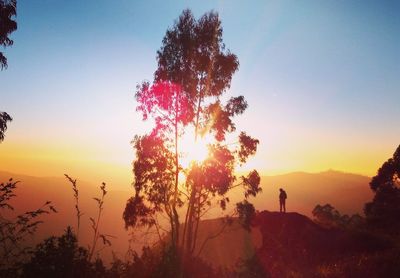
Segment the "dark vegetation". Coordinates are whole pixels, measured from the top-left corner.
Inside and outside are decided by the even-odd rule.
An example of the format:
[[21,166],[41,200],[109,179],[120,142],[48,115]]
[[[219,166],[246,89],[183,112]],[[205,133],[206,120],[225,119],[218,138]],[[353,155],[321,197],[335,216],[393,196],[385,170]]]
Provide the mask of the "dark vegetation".
[[18,215],[12,218],[5,217],[3,212],[6,210],[14,210],[14,207],[9,204],[11,199],[15,197],[14,191],[19,181],[13,181],[11,178],[8,182],[0,184],[0,265],[0,269],[6,273],[11,272],[18,268],[20,264],[29,254],[29,248],[24,245],[27,238],[35,233],[39,225],[42,223],[41,216],[53,212],[55,214],[56,210],[52,205],[50,201],[46,201],[41,207]]
[[[397,277],[400,272],[399,224],[400,214],[400,146],[389,160],[383,164],[370,184],[375,196],[365,207],[365,217],[358,215],[343,215],[329,204],[316,206],[313,211],[314,221],[298,213],[257,212],[248,199],[260,192],[260,177],[255,169],[241,178],[235,174],[235,167],[244,163],[256,152],[259,141],[242,132],[236,136],[233,118],[246,110],[247,104],[243,96],[232,97],[223,104],[222,97],[230,85],[233,73],[239,68],[238,58],[226,49],[222,41],[222,29],[218,14],[211,12],[196,20],[189,10],[185,10],[172,27],[168,29],[157,55],[158,66],[152,83],[146,81],[137,87],[136,97],[143,119],[152,118],[156,125],[149,134],[135,137],[133,143],[137,157],[133,164],[134,180],[134,195],[128,200],[123,217],[127,228],[140,228],[156,232],[159,241],[153,247],[145,246],[140,253],[130,250],[124,260],[115,257],[111,265],[105,265],[100,256],[101,250],[112,245],[112,236],[101,233],[100,225],[107,190],[104,183],[100,186],[101,196],[93,198],[99,211],[95,217],[89,217],[93,233],[93,242],[85,248],[79,244],[79,231],[84,215],[79,206],[79,192],[77,180],[65,175],[73,190],[77,222],[74,228],[67,226],[63,235],[49,237],[35,247],[26,246],[27,237],[34,235],[46,214],[58,212],[49,200],[41,207],[10,218],[3,215],[4,210],[14,210],[9,201],[15,197],[14,191],[18,182],[11,180],[0,185],[0,277],[7,277],[377,277]],[[230,201],[228,195],[232,188],[243,188],[243,201],[236,203],[233,215],[227,215],[222,230],[236,218],[245,230],[260,229],[262,244],[251,257],[238,261],[235,268],[215,268],[198,257],[207,240],[198,243],[198,227],[208,210],[217,206],[224,212]],[[203,161],[194,161],[186,168],[180,161],[180,139],[190,127],[194,129],[194,141],[209,133],[215,138],[209,146],[209,157]],[[8,36],[16,27],[16,23],[10,18],[16,14],[16,1],[0,0],[0,43],[4,46],[13,45]],[[4,132],[11,117],[3,111],[0,115],[0,141],[4,139]],[[1,68],[7,67],[7,58],[0,52]],[[230,144],[226,140],[229,135],[236,137],[236,144]],[[161,224],[160,217],[168,220]]]

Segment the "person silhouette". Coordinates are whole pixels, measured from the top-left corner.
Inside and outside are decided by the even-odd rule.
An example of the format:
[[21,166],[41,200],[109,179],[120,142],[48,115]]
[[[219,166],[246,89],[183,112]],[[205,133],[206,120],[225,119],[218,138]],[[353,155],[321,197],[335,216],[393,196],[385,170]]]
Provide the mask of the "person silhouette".
[[287,195],[285,191],[281,188],[279,189],[280,191],[279,197],[280,207],[280,212],[286,212],[286,203]]

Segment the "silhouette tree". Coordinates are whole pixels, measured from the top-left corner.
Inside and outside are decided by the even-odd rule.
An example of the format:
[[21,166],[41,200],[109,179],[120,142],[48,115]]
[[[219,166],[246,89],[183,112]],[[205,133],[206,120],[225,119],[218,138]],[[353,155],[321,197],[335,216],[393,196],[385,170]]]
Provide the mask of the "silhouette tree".
[[358,214],[355,214],[350,216],[346,214],[343,215],[330,204],[320,205],[319,204],[313,209],[312,213],[314,217],[314,221],[323,226],[331,228],[331,227],[348,228],[359,228],[364,223],[365,219]]
[[400,219],[400,144],[392,158],[388,159],[381,167],[378,171],[377,175],[373,177],[370,183],[371,188],[375,194],[372,202],[367,203],[364,210],[367,218],[367,222],[374,227],[393,233],[399,233],[400,229],[400,224],[398,220]]
[[251,222],[255,216],[256,212],[254,206],[246,200],[243,200],[245,201],[236,204],[236,207],[238,214],[239,219],[242,225],[246,230],[250,231],[251,226]]
[[[227,144],[225,135],[237,131],[233,121],[234,117],[243,113],[248,106],[243,96],[232,97],[225,103],[220,99],[229,87],[233,75],[239,65],[237,57],[224,47],[223,43],[221,22],[217,13],[211,12],[204,14],[200,19],[196,20],[190,10],[184,10],[172,27],[168,29],[157,54],[158,67],[152,83],[146,81],[137,86],[136,97],[138,104],[137,111],[141,112],[144,120],[152,118],[156,124],[150,134],[135,137],[133,144],[136,151],[136,158],[133,164],[135,194],[127,202],[123,216],[127,227],[155,227],[159,235],[162,230],[158,216],[163,215],[167,217],[169,227],[166,231],[170,234],[172,247],[177,248],[184,254],[192,255],[195,250],[199,221],[214,204],[224,210],[229,200],[227,193],[235,187],[243,187],[245,199],[262,191],[259,186],[260,178],[256,170],[238,179],[235,175],[235,168],[247,161],[248,157],[255,154],[259,142],[241,131],[235,144]],[[208,157],[203,161],[192,161],[188,167],[181,164],[181,138],[191,127],[194,131],[193,142],[208,134],[214,136],[214,142],[209,145]],[[183,223],[177,213],[180,208],[185,212]]]
[[11,116],[10,116],[5,112],[0,112],[0,144],[4,139],[5,135],[4,134],[7,128],[7,122],[12,120]]
[[[17,29],[17,25],[16,21],[11,18],[16,15],[16,8],[17,0],[0,0],[0,44],[4,47],[13,45],[13,41],[9,37],[10,34]],[[7,59],[1,51],[0,53],[0,66],[2,70],[8,67],[7,63]]]

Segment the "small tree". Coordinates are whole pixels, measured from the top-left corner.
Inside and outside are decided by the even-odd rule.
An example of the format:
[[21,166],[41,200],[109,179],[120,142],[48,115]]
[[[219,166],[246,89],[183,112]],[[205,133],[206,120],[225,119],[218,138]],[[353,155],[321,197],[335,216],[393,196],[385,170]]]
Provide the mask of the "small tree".
[[[152,83],[146,81],[138,85],[135,97],[138,103],[137,110],[142,113],[144,119],[153,118],[155,125],[150,134],[142,136],[136,136],[133,142],[137,157],[133,163],[135,195],[128,200],[123,216],[127,227],[155,227],[160,232],[158,215],[164,215],[168,220],[172,247],[187,255],[193,255],[196,246],[197,234],[200,220],[213,206],[217,205],[224,210],[229,200],[228,194],[233,188],[243,187],[245,199],[260,192],[260,177],[255,169],[249,175],[238,178],[235,174],[236,167],[246,162],[247,158],[256,152],[259,141],[241,132],[235,144],[231,144],[226,141],[226,135],[237,131],[233,121],[234,117],[243,113],[248,106],[243,96],[233,97],[223,103],[222,97],[229,87],[233,75],[239,67],[237,56],[226,50],[222,40],[222,28],[218,13],[208,12],[197,21],[189,10],[184,10],[172,28],[168,29],[162,43],[162,47],[157,53],[158,66]],[[193,160],[189,165],[182,165],[181,139],[192,127],[194,131],[193,142],[200,140],[202,136],[208,135],[215,137],[208,147],[208,156],[205,160],[197,161]],[[184,212],[184,222],[179,218],[178,209]]]
[[371,188],[375,194],[372,202],[367,203],[364,210],[369,224],[373,226],[390,232],[399,233],[400,229],[399,218],[400,220],[400,144],[392,158],[388,159],[381,167],[378,171],[377,175],[373,177],[370,183]]

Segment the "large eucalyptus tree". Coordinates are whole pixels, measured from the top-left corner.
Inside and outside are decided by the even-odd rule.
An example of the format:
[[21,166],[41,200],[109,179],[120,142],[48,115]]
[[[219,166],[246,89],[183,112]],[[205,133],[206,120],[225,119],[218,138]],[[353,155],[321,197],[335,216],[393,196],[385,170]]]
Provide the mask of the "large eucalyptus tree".
[[[217,13],[211,12],[205,14],[197,21],[190,10],[184,10],[172,27],[168,29],[157,54],[158,67],[151,82],[146,81],[138,85],[135,97],[138,104],[137,109],[142,115],[144,120],[151,118],[154,122],[154,128],[149,134],[135,137],[133,142],[137,157],[133,163],[134,180],[133,185],[135,193],[127,202],[123,217],[127,228],[141,226],[154,227],[162,239],[159,227],[159,215],[164,214],[168,220],[172,246],[184,254],[193,255],[196,249],[199,222],[212,205],[217,205],[224,210],[229,200],[228,194],[232,188],[243,187],[245,200],[261,191],[260,178],[256,170],[251,171],[247,176],[237,177],[235,170],[237,166],[245,163],[248,157],[255,154],[259,141],[250,137],[244,132],[236,132],[234,117],[243,113],[248,106],[243,96],[227,98],[223,101],[225,95],[230,86],[233,74],[239,69],[238,57],[226,49],[222,39],[222,28],[220,19]],[[193,143],[205,136],[210,136],[214,139],[208,144],[208,156],[204,160],[192,161],[188,166],[182,163],[181,143],[182,137],[188,134],[188,130],[193,130]],[[239,204],[237,214],[254,210],[251,204],[246,201]],[[228,144],[225,137],[229,134],[238,138],[234,144]]]

